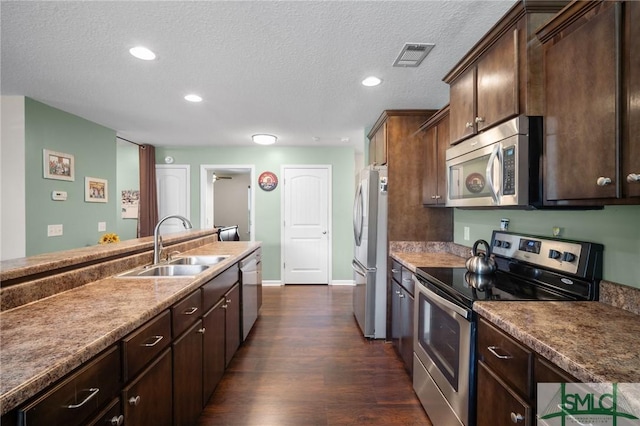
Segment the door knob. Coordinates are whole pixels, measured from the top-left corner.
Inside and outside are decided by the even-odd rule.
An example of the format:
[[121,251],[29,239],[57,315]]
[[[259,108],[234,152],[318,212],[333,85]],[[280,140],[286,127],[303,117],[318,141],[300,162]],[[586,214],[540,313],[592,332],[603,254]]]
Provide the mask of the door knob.
[[328,233],[326,232],[328,231],[323,231],[322,233],[323,235]]

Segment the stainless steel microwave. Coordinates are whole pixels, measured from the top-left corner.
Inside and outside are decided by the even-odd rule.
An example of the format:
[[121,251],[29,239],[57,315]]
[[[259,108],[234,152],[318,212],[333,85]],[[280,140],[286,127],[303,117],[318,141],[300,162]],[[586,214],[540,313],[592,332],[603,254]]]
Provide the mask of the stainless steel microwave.
[[446,152],[447,192],[446,207],[497,207],[501,206],[522,207],[538,206],[542,200],[541,173],[542,117],[519,116],[483,132],[450,148]]

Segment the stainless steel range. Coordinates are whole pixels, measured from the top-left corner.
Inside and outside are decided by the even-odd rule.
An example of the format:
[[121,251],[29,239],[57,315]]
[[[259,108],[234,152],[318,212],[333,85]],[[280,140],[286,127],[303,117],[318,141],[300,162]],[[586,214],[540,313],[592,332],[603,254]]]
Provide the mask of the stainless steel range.
[[465,268],[417,268],[415,276],[414,361],[413,373],[414,389],[433,424],[438,426],[461,425],[475,425],[476,376],[475,369],[476,314],[472,310],[475,301],[541,301],[545,300],[566,301],[578,300],[582,301],[597,300],[599,283],[602,275],[602,262],[603,246],[599,244],[534,236],[494,230],[490,244],[497,266],[497,272],[487,275],[473,275]]

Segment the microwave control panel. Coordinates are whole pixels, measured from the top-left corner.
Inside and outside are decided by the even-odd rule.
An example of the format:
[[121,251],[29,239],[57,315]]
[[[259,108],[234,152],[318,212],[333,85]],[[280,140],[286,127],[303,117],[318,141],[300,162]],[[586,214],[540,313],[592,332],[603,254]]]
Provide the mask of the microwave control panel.
[[516,146],[512,145],[503,149],[503,172],[502,195],[515,195],[516,181]]

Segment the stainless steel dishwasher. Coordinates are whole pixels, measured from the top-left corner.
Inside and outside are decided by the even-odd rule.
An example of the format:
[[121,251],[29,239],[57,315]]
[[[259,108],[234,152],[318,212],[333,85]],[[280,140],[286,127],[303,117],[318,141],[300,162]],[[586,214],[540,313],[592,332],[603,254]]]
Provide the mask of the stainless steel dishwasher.
[[262,297],[262,277],[261,250],[258,249],[240,262],[240,266],[242,282],[242,291],[243,341],[246,339],[258,316],[258,313],[261,306]]

